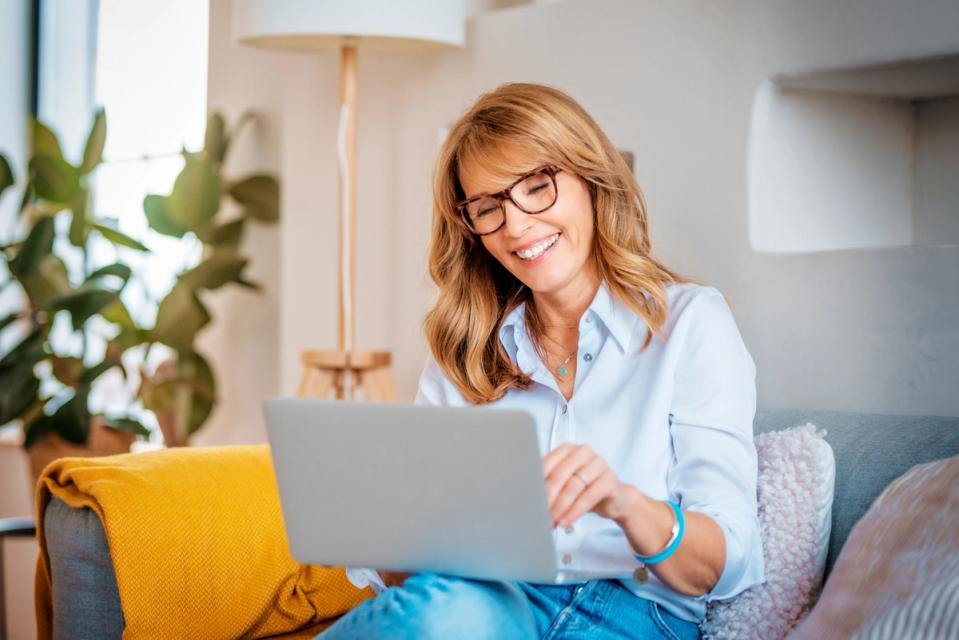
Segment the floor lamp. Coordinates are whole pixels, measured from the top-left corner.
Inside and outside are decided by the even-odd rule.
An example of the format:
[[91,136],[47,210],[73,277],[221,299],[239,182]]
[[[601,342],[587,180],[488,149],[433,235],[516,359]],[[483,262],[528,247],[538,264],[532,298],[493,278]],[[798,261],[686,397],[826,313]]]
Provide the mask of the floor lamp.
[[357,55],[358,48],[382,51],[445,50],[464,46],[467,0],[264,0],[233,0],[234,35],[240,42],[262,47],[340,52],[340,103],[337,148],[339,175],[339,292],[338,349],[305,350],[300,353],[304,369],[299,394],[323,397],[352,398],[355,387],[362,387],[365,398],[374,401],[395,401],[397,397],[391,373],[391,353],[356,350],[354,342],[355,316],[355,250]]

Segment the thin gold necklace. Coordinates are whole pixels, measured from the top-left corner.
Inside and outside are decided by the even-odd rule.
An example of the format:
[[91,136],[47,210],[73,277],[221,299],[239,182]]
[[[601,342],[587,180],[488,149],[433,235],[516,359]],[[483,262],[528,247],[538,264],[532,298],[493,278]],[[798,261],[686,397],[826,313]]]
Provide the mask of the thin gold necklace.
[[[555,372],[561,377],[565,377],[568,373],[567,363],[569,362],[578,351],[578,345],[577,348],[570,353],[561,364],[556,367]],[[544,333],[543,336],[561,348],[564,346],[554,339]],[[547,349],[546,353],[550,353]]]
[[577,351],[573,351],[556,369],[557,374],[561,377],[565,377],[568,373],[567,367],[565,366],[577,352],[578,348]]

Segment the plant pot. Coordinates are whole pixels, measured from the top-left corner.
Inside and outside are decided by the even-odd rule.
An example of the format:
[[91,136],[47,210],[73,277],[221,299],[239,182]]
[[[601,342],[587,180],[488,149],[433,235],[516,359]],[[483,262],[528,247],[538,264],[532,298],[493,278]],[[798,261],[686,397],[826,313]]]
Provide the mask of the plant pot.
[[136,437],[134,434],[105,426],[101,418],[97,417],[92,419],[88,442],[84,445],[78,445],[65,440],[57,434],[51,433],[44,436],[30,447],[27,451],[34,486],[44,468],[53,460],[64,457],[96,457],[129,452],[130,448]]

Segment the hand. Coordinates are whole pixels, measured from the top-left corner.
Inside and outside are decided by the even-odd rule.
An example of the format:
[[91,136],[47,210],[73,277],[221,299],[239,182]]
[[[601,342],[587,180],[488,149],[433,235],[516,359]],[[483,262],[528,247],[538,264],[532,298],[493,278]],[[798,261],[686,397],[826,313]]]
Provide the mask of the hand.
[[387,587],[391,587],[396,586],[401,587],[406,579],[412,575],[412,573],[396,572],[382,570],[378,570],[379,575],[380,575]]
[[553,520],[553,526],[569,526],[587,512],[594,512],[601,516],[617,520],[622,517],[627,497],[628,486],[621,482],[602,457],[587,445],[578,445],[566,442],[543,457],[543,465],[549,509]]

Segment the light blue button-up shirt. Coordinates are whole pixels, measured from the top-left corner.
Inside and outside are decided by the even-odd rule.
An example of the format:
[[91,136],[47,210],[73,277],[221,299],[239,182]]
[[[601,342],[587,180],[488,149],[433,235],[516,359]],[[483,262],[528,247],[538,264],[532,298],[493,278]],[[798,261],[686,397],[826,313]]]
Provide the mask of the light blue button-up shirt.
[[[621,528],[613,521],[589,512],[568,528],[554,528],[558,566],[576,570],[612,572],[633,593],[655,601],[680,618],[696,622],[703,620],[707,600],[730,598],[765,579],[757,507],[757,458],[753,440],[753,420],[756,406],[755,367],[723,295],[716,288],[692,284],[668,284],[669,314],[664,327],[665,339],[655,335],[645,350],[640,351],[647,332],[644,320],[611,295],[604,283],[580,320],[578,358],[572,399],[567,403],[548,368],[536,354],[526,329],[524,303],[512,311],[502,324],[499,337],[510,356],[535,382],[528,390],[513,389],[489,407],[527,410],[534,417],[542,455],[565,442],[587,444],[603,457],[621,481],[631,484],[656,500],[674,499],[684,510],[702,512],[715,519],[725,535],[726,563],[719,580],[710,593],[693,598],[674,591],[650,572],[646,584],[632,580],[632,572],[640,565]],[[416,403],[467,407],[468,403],[430,357],[420,379]]]

